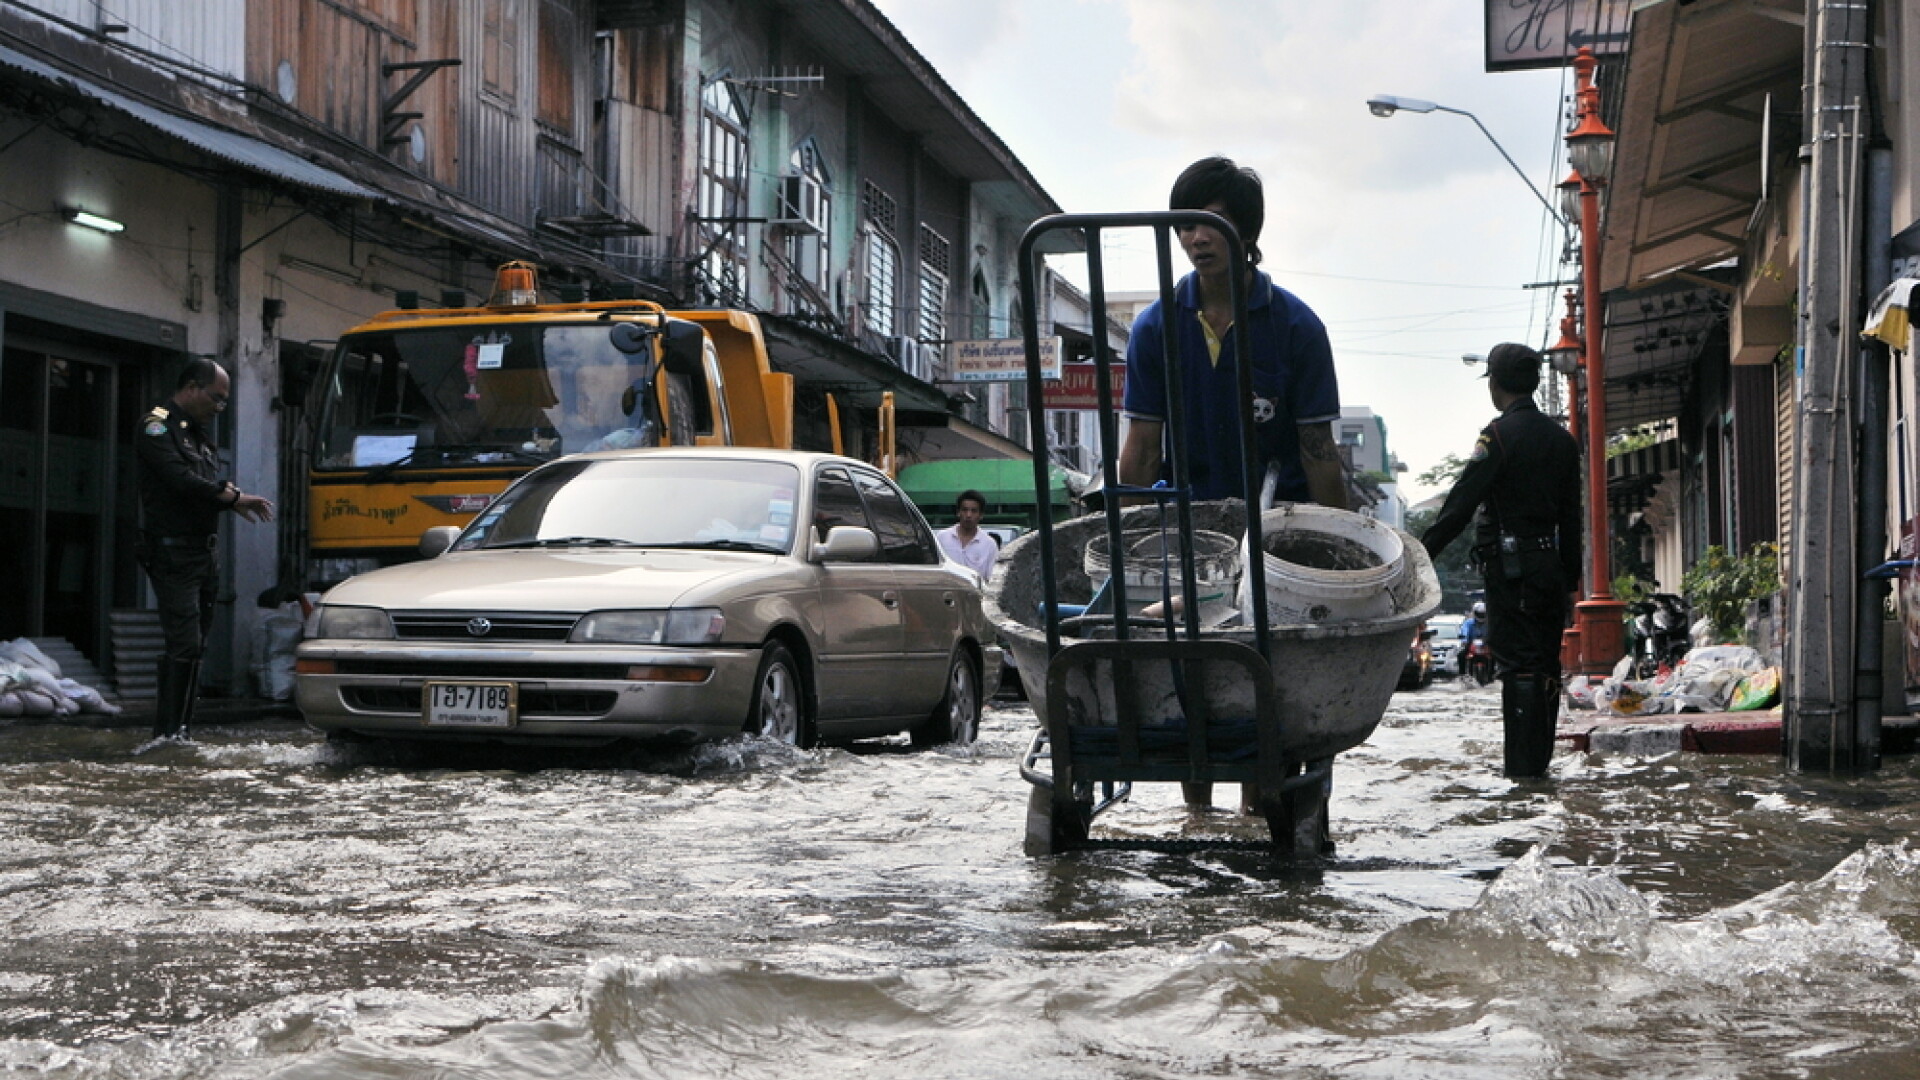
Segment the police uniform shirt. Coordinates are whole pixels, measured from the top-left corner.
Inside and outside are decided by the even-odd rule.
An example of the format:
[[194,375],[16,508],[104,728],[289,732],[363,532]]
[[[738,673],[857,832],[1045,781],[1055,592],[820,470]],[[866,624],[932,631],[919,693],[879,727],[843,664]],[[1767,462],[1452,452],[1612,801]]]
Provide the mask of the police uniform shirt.
[[1568,589],[1578,584],[1582,567],[1581,472],[1577,442],[1560,424],[1540,412],[1531,396],[1515,399],[1502,414],[1482,430],[1467,463],[1421,541],[1431,555],[1442,551],[1473,521],[1476,546],[1496,545],[1502,533],[1525,540],[1554,538]]
[[191,418],[166,406],[157,406],[143,417],[135,443],[145,533],[158,537],[205,537],[218,531],[218,515],[230,505],[229,487],[217,478],[219,465],[216,449],[208,433]]

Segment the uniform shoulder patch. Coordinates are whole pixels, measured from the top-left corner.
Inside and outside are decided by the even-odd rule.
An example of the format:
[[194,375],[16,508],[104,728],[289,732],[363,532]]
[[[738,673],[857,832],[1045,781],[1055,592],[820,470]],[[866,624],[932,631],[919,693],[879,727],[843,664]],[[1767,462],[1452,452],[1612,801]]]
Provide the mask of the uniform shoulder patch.
[[1477,440],[1469,457],[1469,462],[1476,462],[1484,460],[1490,455],[1492,438],[1489,433],[1482,433]]
[[164,419],[154,418],[149,418],[143,427],[143,433],[148,436],[163,436],[168,431]]

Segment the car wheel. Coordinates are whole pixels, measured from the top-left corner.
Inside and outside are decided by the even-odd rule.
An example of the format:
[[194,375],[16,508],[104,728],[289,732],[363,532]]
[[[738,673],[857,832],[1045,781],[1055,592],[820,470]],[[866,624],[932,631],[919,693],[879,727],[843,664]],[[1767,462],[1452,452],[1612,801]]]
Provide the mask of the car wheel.
[[926,747],[948,743],[971,746],[977,736],[981,710],[979,684],[972,659],[964,652],[957,652],[951,662],[942,700],[929,717],[911,731],[913,746]]
[[798,665],[791,651],[779,642],[770,642],[764,647],[755,682],[753,700],[744,726],[747,733],[790,745],[803,747],[811,745],[811,732],[807,717],[807,703]]

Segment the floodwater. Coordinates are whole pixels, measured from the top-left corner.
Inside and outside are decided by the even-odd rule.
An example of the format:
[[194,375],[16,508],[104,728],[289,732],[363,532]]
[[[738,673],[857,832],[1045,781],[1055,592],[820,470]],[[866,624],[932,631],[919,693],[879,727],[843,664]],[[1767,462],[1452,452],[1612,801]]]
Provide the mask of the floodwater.
[[[1444,686],[1401,695],[1373,740],[1339,760],[1333,809],[1338,854],[1318,873],[1287,868],[1253,852],[1092,851],[1036,861],[1020,853],[1026,791],[1015,766],[1034,720],[1019,706],[990,712],[978,747],[914,753],[897,744],[802,752],[747,741],[602,765],[578,756],[460,755],[455,759],[326,744],[293,722],[262,722],[202,731],[196,744],[150,746],[137,730],[0,726],[0,1075],[65,1080],[194,1077],[674,1078],[943,1077],[1919,1077],[1920,858],[1905,842],[1920,824],[1920,767],[1907,758],[1860,782],[1786,775],[1773,757],[1556,758],[1552,783],[1517,786],[1498,777],[1497,691]],[[1097,827],[1107,836],[1259,835],[1234,814],[1189,815],[1171,785],[1146,785]]]

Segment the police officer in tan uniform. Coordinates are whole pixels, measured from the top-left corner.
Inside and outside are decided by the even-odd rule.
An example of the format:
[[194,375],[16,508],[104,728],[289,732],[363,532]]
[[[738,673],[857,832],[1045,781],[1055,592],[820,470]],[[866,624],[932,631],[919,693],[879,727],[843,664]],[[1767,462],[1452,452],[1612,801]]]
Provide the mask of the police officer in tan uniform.
[[212,623],[218,573],[214,551],[220,513],[229,510],[250,521],[267,522],[273,519],[273,504],[262,496],[246,494],[231,482],[218,479],[219,462],[210,427],[215,417],[227,407],[230,390],[229,374],[211,359],[197,358],[185,365],[172,398],[143,416],[135,443],[142,516],[140,558],[157,595],[166,651],[161,661],[154,737],[183,735],[191,718],[206,635]]
[[1486,364],[1490,397],[1501,415],[1483,429],[1465,466],[1421,542],[1430,555],[1437,555],[1472,522],[1475,529],[1474,561],[1483,572],[1487,613],[1485,636],[1502,686],[1505,773],[1514,777],[1544,777],[1553,751],[1560,688],[1559,650],[1572,596],[1581,574],[1581,471],[1578,444],[1564,427],[1539,411],[1532,396],[1540,378],[1540,355],[1524,345],[1503,342],[1489,353]]

